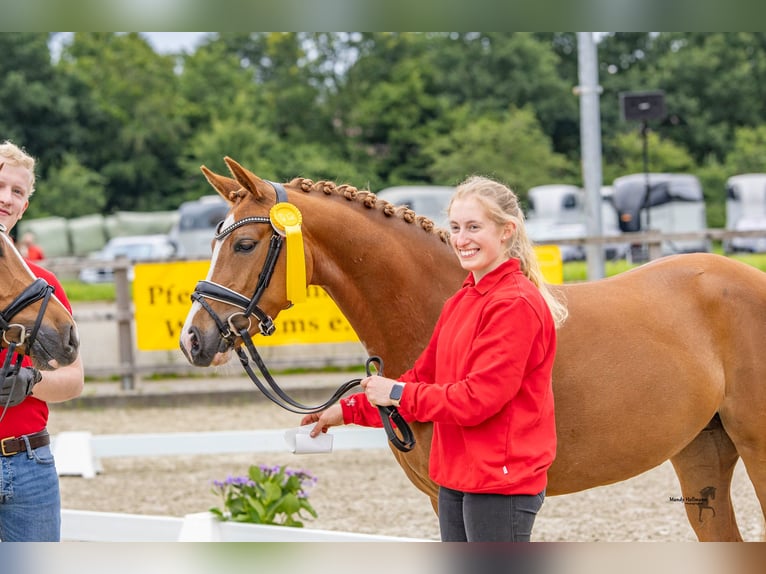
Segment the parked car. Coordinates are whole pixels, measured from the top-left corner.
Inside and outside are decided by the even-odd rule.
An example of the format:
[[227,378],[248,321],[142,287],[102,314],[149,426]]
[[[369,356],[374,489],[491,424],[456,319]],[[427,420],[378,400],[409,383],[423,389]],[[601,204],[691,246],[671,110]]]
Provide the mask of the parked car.
[[448,228],[447,207],[456,188],[447,186],[414,185],[412,186],[398,186],[386,188],[376,193],[377,197],[385,200],[395,205],[406,205],[416,213],[432,220],[437,227]]
[[[125,256],[131,263],[147,261],[154,261],[170,259],[176,255],[177,247],[167,234],[155,234],[153,235],[143,235],[114,237],[107,242],[103,249],[90,255],[89,259],[94,262],[94,266],[80,269],[79,278],[84,283],[101,283],[114,281],[113,265],[103,265],[104,261],[113,263],[119,256]],[[133,281],[133,269],[131,265],[128,272],[128,279]]]

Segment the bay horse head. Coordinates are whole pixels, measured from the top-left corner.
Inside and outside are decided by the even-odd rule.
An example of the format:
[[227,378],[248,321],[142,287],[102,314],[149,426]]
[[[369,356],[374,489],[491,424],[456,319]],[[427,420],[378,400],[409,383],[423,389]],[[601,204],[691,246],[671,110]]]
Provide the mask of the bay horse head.
[[42,370],[49,370],[70,364],[77,358],[79,350],[79,340],[75,321],[69,312],[53,293],[53,288],[46,281],[35,276],[25,262],[6,233],[0,231],[0,281],[3,285],[0,291],[0,347],[30,356],[35,367]]
[[[301,212],[288,201],[284,187],[280,184],[265,181],[227,157],[226,162],[234,178],[215,174],[203,166],[202,170],[209,183],[231,205],[226,219],[219,224],[213,241],[210,271],[206,280],[199,282],[193,296],[194,301],[182,332],[181,349],[191,363],[198,366],[217,365],[225,362],[231,349],[242,343],[241,331],[246,330],[250,336],[257,334],[269,335],[274,331],[273,318],[280,312],[306,296],[306,273],[311,271],[312,259],[304,254],[300,228]],[[196,314],[203,307],[207,313]],[[211,320],[217,328],[211,328]]]

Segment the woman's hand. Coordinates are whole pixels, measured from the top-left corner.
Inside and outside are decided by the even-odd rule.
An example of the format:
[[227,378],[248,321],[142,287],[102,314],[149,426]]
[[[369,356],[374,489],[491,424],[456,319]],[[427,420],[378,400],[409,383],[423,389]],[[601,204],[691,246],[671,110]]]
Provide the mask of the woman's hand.
[[333,426],[339,426],[344,424],[342,409],[340,405],[336,403],[322,412],[305,415],[301,421],[301,425],[306,425],[315,422],[317,423],[310,433],[310,437],[314,438],[321,433],[326,433],[329,428]]
[[389,406],[395,404],[390,397],[392,388],[398,381],[377,375],[373,375],[362,379],[361,386],[364,391],[367,398],[373,406]]

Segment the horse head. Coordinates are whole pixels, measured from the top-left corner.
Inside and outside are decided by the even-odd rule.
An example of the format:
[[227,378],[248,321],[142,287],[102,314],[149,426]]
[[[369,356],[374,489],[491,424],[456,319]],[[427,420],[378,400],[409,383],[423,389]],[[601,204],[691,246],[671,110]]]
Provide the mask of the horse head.
[[[213,188],[229,203],[230,209],[213,242],[213,254],[207,278],[199,283],[179,341],[187,360],[196,366],[221,365],[228,360],[229,351],[242,345],[242,328],[250,334],[267,333],[277,314],[299,300],[307,285],[318,285],[326,291],[347,318],[369,353],[385,358],[387,372],[393,376],[409,366],[428,339],[441,306],[466,277],[447,241],[448,232],[405,206],[397,206],[376,197],[374,193],[347,185],[297,178],[283,185],[261,179],[231,159],[225,158],[232,177],[218,175],[203,167],[202,171]],[[417,343],[391,336],[392,332],[407,332]],[[291,244],[290,228],[300,231],[300,238]],[[272,248],[286,234],[279,250]]]
[[34,275],[5,233],[0,233],[0,279],[4,283],[0,295],[0,347],[30,356],[35,367],[42,370],[49,370],[70,364],[76,359],[79,349],[79,340],[76,325],[71,314],[52,293],[53,288]]
[[[202,170],[209,183],[231,205],[226,218],[219,226],[213,243],[211,265],[207,278],[198,285],[194,295],[195,301],[187,317],[181,336],[181,349],[192,364],[199,366],[218,365],[226,362],[230,350],[242,343],[241,331],[245,329],[252,336],[260,333],[269,335],[273,328],[273,318],[282,310],[291,306],[287,286],[289,249],[295,250],[290,237],[284,238],[292,223],[300,225],[300,212],[290,204],[283,186],[263,180],[228,157],[225,160],[233,178],[216,174],[203,166]],[[303,255],[302,236],[297,236],[300,244],[299,276],[297,290],[306,289],[305,273],[311,274],[312,259]],[[287,212],[275,213],[276,204],[287,206]],[[199,313],[203,307],[207,313]]]

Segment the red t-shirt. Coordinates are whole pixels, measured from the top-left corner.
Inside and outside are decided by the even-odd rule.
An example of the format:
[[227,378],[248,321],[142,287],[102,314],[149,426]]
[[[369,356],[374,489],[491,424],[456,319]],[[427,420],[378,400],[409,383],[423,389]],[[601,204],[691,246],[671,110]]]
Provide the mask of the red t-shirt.
[[[552,374],[556,345],[555,325],[548,307],[539,291],[521,272],[518,259],[511,259],[489,273],[476,285],[471,274],[457,293],[446,302],[429,343],[412,368],[399,378],[405,385],[399,409],[406,420],[430,421],[434,422],[429,469],[430,477],[439,485],[465,492],[504,494],[537,494],[547,485],[547,470],[555,458],[556,442]],[[345,422],[380,427],[380,416],[362,394],[340,400]]]
[[[46,427],[49,413],[47,403],[29,395],[21,404],[7,409],[0,424],[0,438],[16,436],[38,432]],[[71,306],[62,287],[56,277],[49,271],[31,262],[27,261],[28,266],[37,277],[45,279],[54,289],[54,294],[71,313]],[[33,361],[26,355],[22,362],[22,366],[31,366]],[[4,363],[7,353],[4,348],[0,353],[0,367]],[[2,414],[2,405],[0,405],[0,414]],[[14,357],[12,364],[16,361]]]
[[44,254],[41,248],[33,244],[27,245],[27,252],[26,259],[29,261],[37,261],[44,260],[45,258]]

